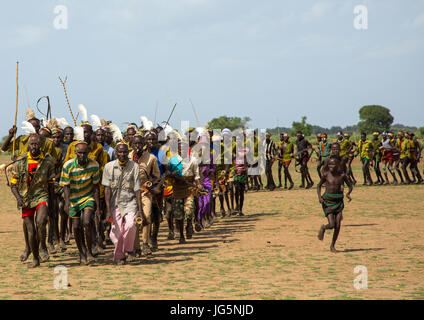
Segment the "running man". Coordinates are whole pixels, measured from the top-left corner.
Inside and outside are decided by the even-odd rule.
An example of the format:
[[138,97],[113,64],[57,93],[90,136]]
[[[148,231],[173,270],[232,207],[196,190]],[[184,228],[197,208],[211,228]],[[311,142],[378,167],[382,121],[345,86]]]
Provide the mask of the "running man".
[[[346,195],[347,199],[351,201],[350,195],[353,189],[352,183],[345,173],[342,172],[340,160],[336,157],[331,156],[328,161],[327,165],[323,168],[322,177],[317,187],[318,198],[322,206],[325,216],[328,220],[328,225],[322,225],[318,234],[318,239],[323,240],[325,231],[329,229],[334,229],[333,237],[330,248],[331,252],[337,252],[335,246],[340,230],[343,217],[342,213],[344,208],[344,201],[343,186],[345,182],[349,189]],[[325,184],[325,193],[321,196],[321,189],[323,184]]]

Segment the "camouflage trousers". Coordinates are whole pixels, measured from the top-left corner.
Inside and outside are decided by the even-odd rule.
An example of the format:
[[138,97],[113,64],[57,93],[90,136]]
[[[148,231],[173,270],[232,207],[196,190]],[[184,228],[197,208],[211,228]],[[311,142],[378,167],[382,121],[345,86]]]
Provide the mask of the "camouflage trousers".
[[194,216],[195,208],[194,196],[190,195],[189,197],[182,199],[175,199],[174,206],[174,216],[175,220],[183,220],[185,217],[185,220],[192,220]]
[[172,219],[173,219],[174,203],[174,198],[171,196],[173,195],[163,196],[163,204],[165,216],[167,220]]

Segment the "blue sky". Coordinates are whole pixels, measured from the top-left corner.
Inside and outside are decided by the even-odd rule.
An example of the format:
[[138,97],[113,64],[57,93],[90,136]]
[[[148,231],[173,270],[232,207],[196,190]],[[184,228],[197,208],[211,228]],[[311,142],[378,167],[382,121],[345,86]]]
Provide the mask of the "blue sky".
[[[377,1],[273,1],[222,0],[90,1],[2,1],[0,13],[0,88],[3,115],[0,120],[4,135],[13,122],[15,101],[15,61],[20,61],[19,123],[23,120],[28,98],[31,105],[41,96],[50,95],[54,115],[71,120],[58,76],[68,76],[68,94],[75,113],[80,102],[86,106],[89,112],[122,125],[126,121],[137,121],[143,114],[153,121],[156,103],[158,107],[157,121],[165,121],[174,103],[178,103],[171,125],[178,127],[179,120],[188,120],[195,124],[189,98],[194,102],[201,124],[220,115],[251,117],[250,128],[286,126],[306,115],[309,123],[325,126],[357,124],[359,107],[368,104],[380,104],[389,108],[396,121],[407,125],[423,126],[424,114],[424,1]],[[355,30],[353,7],[361,4],[368,8],[368,30]],[[65,5],[68,10],[68,30],[58,30],[53,27],[55,5]]]

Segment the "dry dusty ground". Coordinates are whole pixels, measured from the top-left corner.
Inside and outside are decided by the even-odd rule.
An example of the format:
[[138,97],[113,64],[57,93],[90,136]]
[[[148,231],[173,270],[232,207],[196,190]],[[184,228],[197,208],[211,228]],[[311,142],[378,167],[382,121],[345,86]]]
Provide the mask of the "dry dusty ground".
[[[106,254],[98,257],[96,263],[90,266],[79,266],[76,247],[73,243],[65,253],[52,256],[49,262],[36,269],[28,269],[25,263],[18,262],[18,258],[24,246],[20,216],[17,212],[15,202],[2,177],[0,183],[0,299],[424,299],[424,229],[423,196],[424,186],[411,186],[359,187],[354,190],[352,203],[346,204],[343,223],[337,247],[341,252],[331,253],[329,249],[332,231],[327,233],[323,242],[317,240],[318,229],[326,220],[317,199],[316,190],[301,190],[247,193],[246,200],[245,217],[235,217],[220,219],[211,227],[198,233],[184,245],[178,245],[177,240],[171,241],[166,240],[166,224],[161,224],[160,250],[147,259],[143,258],[133,264],[118,267],[112,264],[112,248],[108,247]],[[63,265],[67,267],[70,286],[67,290],[54,288],[54,266]],[[356,265],[365,265],[368,271],[368,289],[354,289],[353,281],[358,275],[353,272]],[[359,178],[359,166],[354,169]]]

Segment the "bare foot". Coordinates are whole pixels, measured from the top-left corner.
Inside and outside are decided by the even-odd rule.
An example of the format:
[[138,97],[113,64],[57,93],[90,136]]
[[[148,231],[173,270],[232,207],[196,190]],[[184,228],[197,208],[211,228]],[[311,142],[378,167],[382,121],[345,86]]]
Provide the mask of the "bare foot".
[[128,256],[126,260],[127,262],[131,262],[136,261],[136,257],[134,252],[130,252],[129,251]]
[[40,250],[40,262],[47,262],[49,260],[49,256],[47,250]]
[[87,258],[85,254],[81,254],[80,252],[80,264],[83,265],[88,265],[88,263]]
[[22,253],[20,257],[20,261],[22,262],[26,261],[31,253],[31,251],[27,249],[25,249],[23,253]]
[[59,251],[62,252],[66,251],[67,249],[65,243],[65,241],[64,243],[61,239],[58,246],[59,247]]
[[33,259],[33,260],[29,265],[28,263],[28,268],[34,268],[40,265],[40,261],[37,259]]
[[334,253],[338,252],[338,250],[336,250],[334,246],[330,246],[330,251]]
[[93,261],[95,261],[95,257],[92,255],[88,253],[87,256],[87,264]]
[[325,231],[325,227],[323,224],[320,229],[318,234],[318,238],[319,240],[323,240]]
[[53,243],[49,243],[48,246],[48,252],[51,254],[56,254],[57,252],[57,251]]

